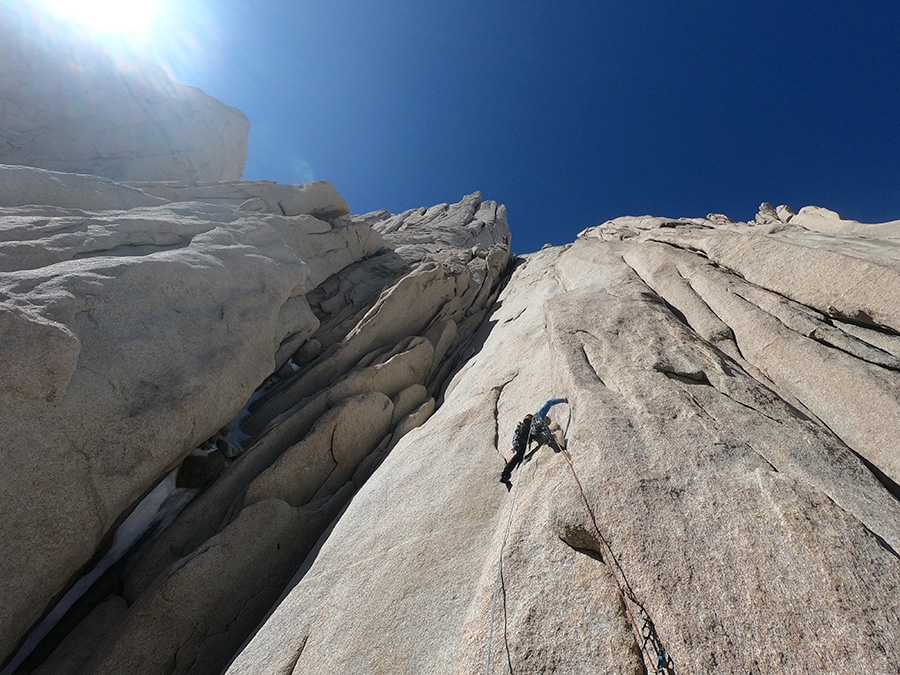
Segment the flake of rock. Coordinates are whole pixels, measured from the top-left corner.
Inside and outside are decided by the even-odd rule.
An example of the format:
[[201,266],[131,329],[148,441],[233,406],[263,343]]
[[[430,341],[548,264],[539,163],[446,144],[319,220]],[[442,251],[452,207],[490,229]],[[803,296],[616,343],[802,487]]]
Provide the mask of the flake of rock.
[[247,489],[242,503],[248,505],[270,498],[278,498],[293,506],[301,506],[318,497],[328,496],[350,479],[362,459],[373,450],[390,429],[393,405],[390,399],[379,391],[346,398],[320,418],[303,440],[284,451],[274,463],[253,480]]
[[786,205],[780,205],[776,207],[776,215],[782,222],[787,223],[791,221],[793,217],[797,214],[790,206]]

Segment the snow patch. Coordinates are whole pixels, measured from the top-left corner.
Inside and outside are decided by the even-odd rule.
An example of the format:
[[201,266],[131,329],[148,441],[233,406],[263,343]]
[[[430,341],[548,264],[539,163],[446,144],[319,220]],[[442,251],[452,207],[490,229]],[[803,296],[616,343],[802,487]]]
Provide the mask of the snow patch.
[[92,570],[78,580],[53,609],[30,634],[13,660],[1,671],[0,675],[11,675],[83,594],[114,564],[123,556],[154,523],[164,504],[176,491],[175,484],[177,469],[169,473],[137,506],[115,532],[112,543],[106,554]]

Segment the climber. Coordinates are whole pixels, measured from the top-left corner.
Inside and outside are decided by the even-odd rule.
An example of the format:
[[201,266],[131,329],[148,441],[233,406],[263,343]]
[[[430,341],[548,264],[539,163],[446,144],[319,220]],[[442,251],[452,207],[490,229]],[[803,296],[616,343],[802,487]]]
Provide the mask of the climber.
[[530,441],[533,417],[531,414],[527,414],[521,422],[517,425],[513,440],[513,447],[514,455],[507,463],[501,474],[500,482],[505,484],[508,490],[512,488],[511,481],[511,476],[512,472],[521,462],[524,456]]
[[558,453],[561,449],[550,428],[551,421],[548,415],[550,408],[559,403],[567,402],[566,398],[555,398],[547,401],[535,415],[527,414],[521,422],[517,425],[513,440],[513,447],[514,455],[507,463],[501,474],[500,482],[506,485],[508,491],[512,488],[511,477],[513,471],[525,458],[530,442],[535,439],[539,445],[528,455],[528,459],[541,447],[546,444],[552,446]]
[[[538,446],[531,454],[535,452],[544,445],[550,445],[556,452],[560,452],[563,448],[565,443],[558,425],[554,424],[548,415],[550,408],[560,403],[568,403],[567,399],[563,398],[555,398],[547,401],[532,419],[531,438],[538,442]],[[526,462],[529,460],[531,455],[525,457]],[[557,431],[559,436],[560,441],[557,438]]]

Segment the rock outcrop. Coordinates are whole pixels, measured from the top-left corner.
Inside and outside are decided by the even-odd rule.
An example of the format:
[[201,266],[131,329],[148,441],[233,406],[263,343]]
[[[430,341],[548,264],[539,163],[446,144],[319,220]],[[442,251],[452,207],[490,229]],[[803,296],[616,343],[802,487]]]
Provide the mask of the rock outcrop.
[[[0,415],[4,470],[0,476],[0,654],[6,673],[107,674],[494,672],[738,673],[891,672],[900,657],[900,461],[893,441],[900,422],[900,221],[865,226],[818,207],[761,206],[757,219],[623,217],[582,232],[577,241],[511,260],[506,208],[475,193],[452,205],[351,216],[345,200],[326,182],[295,186],[239,181],[120,181],[19,166],[0,166]],[[514,474],[511,492],[498,480],[516,424],[547,399],[567,397],[550,411],[565,443],[537,448]],[[16,656],[28,633],[47,614],[61,621],[34,650],[45,624]]]
[[[88,655],[74,643],[71,660],[57,651],[50,662],[76,673],[90,656],[86,672],[168,672],[173,659],[178,672],[218,672],[263,616],[324,530],[397,442],[431,415],[447,375],[468,356],[474,332],[497,297],[510,256],[504,209],[473,194],[456,205],[443,205],[442,227],[471,225],[473,211],[494,214],[440,252],[418,260],[396,254],[371,225],[372,214],[348,218],[346,203],[327,183],[285,187],[270,183],[121,183],[22,167],[1,167],[33,195],[48,187],[50,206],[19,205],[14,190],[3,196],[13,205],[0,209],[0,330],[4,347],[0,403],[6,423],[0,435],[8,465],[0,484],[6,507],[0,526],[0,595],[5,609],[0,628],[4,656],[74,580],[139,500],[201,444],[214,470],[210,478],[196,478],[202,456],[192,457],[172,485],[183,493],[212,483],[159,537],[115,571],[129,610],[111,626],[106,613],[91,612],[75,633],[97,634],[91,623],[101,619],[106,638]],[[263,383],[240,428],[232,420]],[[428,239],[427,224],[417,223],[416,233]],[[222,453],[234,460],[224,469]]]
[[[900,394],[898,300],[897,224],[863,225],[814,209],[772,209],[754,223],[735,223],[719,215],[707,219],[621,218],[584,232],[574,244],[529,255],[519,264],[480,335],[481,348],[451,380],[435,415],[401,441],[355,498],[273,613],[228,669],[228,673],[563,672],[797,673],[891,672],[899,658],[900,511],[896,442]],[[511,494],[497,480],[516,423],[548,398],[569,397],[551,412],[567,433],[566,453],[543,447],[515,475]]]
[[197,181],[235,180],[241,178],[248,153],[247,139],[250,123],[244,114],[195,88],[173,82],[161,68],[149,63],[124,63],[86,45],[63,39],[64,30],[56,31],[55,36],[31,34],[31,26],[17,19],[12,11],[0,13],[0,164],[26,165],[58,171],[98,175],[120,181],[134,180],[151,181],[174,180]]
[[[118,518],[194,448],[221,428],[243,407],[253,390],[320,326],[304,295],[341,268],[382,248],[381,238],[366,226],[338,220],[330,222],[309,215],[279,216],[193,202],[107,212],[32,206],[4,209],[0,233],[0,332],[4,349],[0,393],[4,420],[0,440],[8,464],[0,483],[6,507],[0,528],[5,553],[0,593],[4,607],[2,634],[9,636],[10,624],[29,625],[64,584],[87,561]],[[33,170],[41,181],[49,173]]]

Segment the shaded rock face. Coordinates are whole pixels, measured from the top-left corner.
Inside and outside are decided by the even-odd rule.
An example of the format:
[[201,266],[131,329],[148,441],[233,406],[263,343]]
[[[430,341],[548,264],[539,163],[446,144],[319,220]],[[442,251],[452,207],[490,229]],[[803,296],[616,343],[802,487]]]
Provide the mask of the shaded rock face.
[[[402,439],[354,499],[278,606],[234,661],[227,673],[564,672],[797,673],[892,672],[899,657],[900,510],[896,444],[900,395],[898,297],[897,224],[861,225],[820,209],[778,209],[746,225],[715,215],[707,219],[621,218],[584,232],[574,244],[529,255],[518,265],[482,332],[483,345],[452,378],[434,415]],[[566,452],[543,447],[514,474],[511,493],[498,481],[517,422],[557,395],[569,398],[549,413],[566,433]]]
[[[399,440],[430,417],[446,379],[474,350],[474,334],[498,296],[509,261],[509,232],[503,209],[476,194],[441,209],[455,214],[464,233],[472,208],[495,214],[481,227],[420,260],[397,255],[363,217],[348,217],[346,203],[327,182],[285,187],[270,183],[125,183],[24,167],[2,167],[31,195],[47,194],[48,206],[20,205],[14,189],[0,195],[0,241],[0,337],[4,346],[0,376],[0,410],[5,421],[0,439],[7,462],[0,483],[5,508],[0,523],[1,650],[5,657],[93,558],[101,556],[113,530],[150,489],[185,459],[172,483],[177,495],[204,490],[161,535],[117,567],[101,604],[75,607],[83,619],[72,635],[104,636],[88,654],[75,639],[65,639],[49,661],[56,672],[219,672],[271,606],[326,528]],[[29,673],[60,639],[56,636],[19,669]],[[243,430],[232,420],[265,380],[243,416]]]
[[31,166],[59,171],[97,175],[117,180],[180,180],[203,181],[240,179],[247,158],[249,122],[244,114],[195,88],[175,83],[159,68],[149,63],[125,64],[88,47],[49,36],[32,34],[33,27],[5,12],[0,17],[0,163]]

